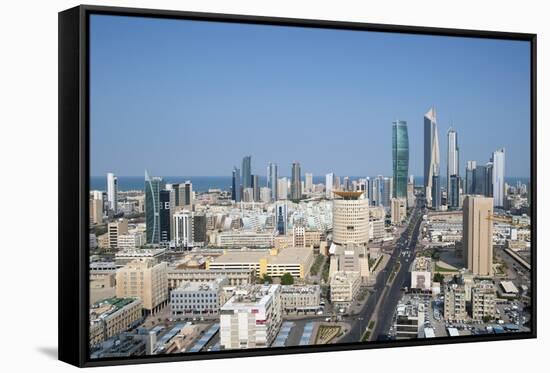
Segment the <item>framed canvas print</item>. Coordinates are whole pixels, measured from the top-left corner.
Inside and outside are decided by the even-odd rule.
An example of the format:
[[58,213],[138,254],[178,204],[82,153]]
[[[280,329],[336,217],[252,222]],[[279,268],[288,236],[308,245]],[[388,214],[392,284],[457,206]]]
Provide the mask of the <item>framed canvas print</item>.
[[90,6],[80,6],[59,13],[59,359],[81,367],[124,364],[531,338],[536,337],[536,35],[513,33]]

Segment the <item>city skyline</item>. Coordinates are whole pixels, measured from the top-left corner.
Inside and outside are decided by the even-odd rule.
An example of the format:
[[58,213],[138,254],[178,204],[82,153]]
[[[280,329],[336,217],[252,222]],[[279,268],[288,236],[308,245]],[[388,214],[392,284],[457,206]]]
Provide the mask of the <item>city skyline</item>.
[[[529,133],[525,131],[529,120],[529,82],[528,43],[505,41],[342,31],[293,29],[248,25],[209,24],[207,28],[199,22],[118,18],[115,23],[109,16],[93,16],[91,31],[91,155],[91,174],[141,175],[143,168],[154,170],[156,174],[206,176],[227,175],[243,154],[254,154],[257,161],[252,173],[262,175],[269,162],[286,165],[297,159],[314,175],[324,175],[340,166],[338,174],[391,175],[391,122],[397,118],[408,122],[410,149],[410,174],[422,175],[422,114],[432,105],[437,106],[440,144],[447,129],[452,126],[460,133],[460,171],[464,170],[467,160],[485,161],[494,150],[503,147],[507,150],[506,175],[521,177],[529,154]],[[257,56],[243,68],[239,58],[220,58],[228,49],[224,41],[245,56]],[[138,73],[156,64],[163,68],[160,73],[131,79]],[[437,62],[419,57],[421,52],[440,56]],[[242,35],[251,35],[250,28],[258,28],[258,41]],[[183,58],[195,54],[212,56],[205,65],[203,58]],[[220,152],[200,148],[205,141]],[[206,110],[205,103],[213,104],[219,110]],[[395,50],[409,57],[397,59]],[[447,175],[443,159],[440,175]],[[329,133],[333,143],[327,143],[324,133]],[[265,146],[268,140],[279,146]],[[230,146],[219,143],[231,139]],[[173,48],[176,42],[186,48]],[[416,58],[423,63],[410,64]],[[310,67],[314,57],[317,66]],[[338,134],[354,133],[353,137]],[[125,33],[116,32],[123,26]],[[399,92],[393,88],[399,82]]]

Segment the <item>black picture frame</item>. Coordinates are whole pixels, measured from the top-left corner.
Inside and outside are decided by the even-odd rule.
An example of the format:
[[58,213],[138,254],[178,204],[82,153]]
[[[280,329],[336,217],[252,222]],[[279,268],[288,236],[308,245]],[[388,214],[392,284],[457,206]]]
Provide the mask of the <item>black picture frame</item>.
[[[144,9],[80,5],[59,13],[59,68],[58,72],[59,92],[58,104],[59,108],[59,221],[58,272],[59,360],[80,367],[227,358],[350,350],[396,347],[536,338],[537,324],[536,258],[537,174],[536,152],[537,90],[536,82],[537,60],[536,48],[537,34],[376,24],[320,20],[284,18]],[[532,250],[531,290],[532,296],[532,318],[531,331],[523,333],[506,333],[488,336],[478,336],[442,337],[422,340],[361,342],[340,344],[190,353],[129,358],[90,359],[88,355],[88,335],[89,331],[88,308],[89,291],[88,280],[88,254],[89,239],[88,235],[89,153],[89,102],[88,98],[89,76],[89,17],[93,14],[99,14],[191,20],[333,29],[375,31],[398,33],[515,40],[528,41],[531,47],[531,127],[531,163],[530,167],[532,204],[531,208]]]

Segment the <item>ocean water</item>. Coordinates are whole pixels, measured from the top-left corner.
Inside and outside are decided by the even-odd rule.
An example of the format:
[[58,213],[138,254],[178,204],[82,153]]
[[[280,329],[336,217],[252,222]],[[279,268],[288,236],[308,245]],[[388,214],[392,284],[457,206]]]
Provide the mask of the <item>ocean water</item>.
[[[210,189],[214,189],[231,190],[232,176],[165,176],[163,180],[167,183],[176,183],[180,182],[191,181],[193,185],[193,190],[200,192],[204,192]],[[118,176],[119,191],[140,190],[144,190],[144,176]],[[92,176],[90,179],[90,190],[106,190],[106,176]],[[507,177],[506,182],[514,187],[518,180],[526,185],[529,180],[529,177]],[[313,176],[313,184],[325,183],[325,175],[321,176]],[[419,186],[423,185],[423,177],[415,177],[415,185]],[[265,176],[260,176],[260,186],[266,186],[267,181]],[[446,182],[445,177],[442,177],[441,183],[444,188]],[[350,176],[351,181],[362,177],[358,176]]]

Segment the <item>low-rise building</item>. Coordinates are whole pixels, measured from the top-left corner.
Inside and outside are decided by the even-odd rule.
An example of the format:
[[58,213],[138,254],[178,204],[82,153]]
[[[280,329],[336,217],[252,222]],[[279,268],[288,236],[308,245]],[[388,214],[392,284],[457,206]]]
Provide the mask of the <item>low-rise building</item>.
[[359,272],[348,272],[338,271],[331,276],[330,283],[330,294],[331,302],[337,306],[349,306],[355,299],[359,291],[361,283],[361,277]]
[[109,298],[96,303],[90,306],[89,316],[90,324],[90,338],[89,342],[90,346],[94,346],[118,334],[127,330],[142,318],[142,303],[139,299],[131,298]]
[[223,277],[227,279],[229,285],[246,285],[254,283],[255,274],[255,270],[251,269],[182,269],[170,267],[167,271],[168,288],[171,290],[175,289],[188,282],[208,282],[215,281],[218,277]]
[[122,234],[118,236],[118,248],[124,250],[134,250],[143,246],[146,244],[145,232],[137,231],[133,231],[126,234]]
[[170,305],[172,317],[177,317],[204,316],[208,317],[217,316],[221,305],[220,300],[220,287],[228,283],[227,278],[219,278],[214,281],[208,282],[188,282],[175,289],[170,292]]
[[395,333],[396,339],[410,339],[419,337],[424,323],[424,314],[425,316],[424,304],[417,302],[410,302],[398,304],[396,311],[395,324]]
[[217,246],[225,248],[257,247],[264,248],[273,247],[275,237],[273,232],[236,231],[228,231],[226,232],[222,232],[217,235]]
[[155,313],[164,307],[168,299],[167,267],[165,262],[157,263],[153,260],[147,259],[142,259],[138,260],[134,260],[118,270],[116,276],[116,295],[120,298],[140,298],[143,304],[143,308],[146,313]]
[[496,314],[496,289],[494,284],[490,281],[479,281],[472,289],[472,319],[476,321],[482,321],[485,319],[494,319]]
[[422,256],[417,256],[413,262],[411,269],[411,288],[416,289],[427,290],[431,290],[432,266],[432,262],[431,258]]
[[280,285],[259,285],[246,290],[239,290],[221,307],[220,314],[220,344],[223,349],[266,348],[270,346],[276,337],[282,323],[281,289]]
[[406,199],[402,198],[392,198],[391,201],[391,220],[392,224],[397,225],[401,224],[405,219],[406,217],[407,206],[406,205]]
[[453,284],[446,284],[444,290],[444,314],[445,320],[456,322],[457,321],[465,321],[468,317],[467,313],[466,304],[466,293],[463,285]]
[[162,261],[165,257],[166,249],[162,248],[154,249],[144,249],[132,248],[119,251],[115,255],[115,260],[116,264],[120,265],[124,265],[135,260],[139,260],[143,259],[152,260],[158,263]]
[[272,277],[280,277],[286,273],[290,273],[293,277],[300,278],[305,278],[309,272],[314,259],[313,250],[310,248],[288,248],[281,250],[272,249],[270,250],[252,250],[228,251],[211,262],[207,263],[207,269],[212,270],[233,270],[237,269],[244,270],[255,270],[256,276],[260,277],[266,274]]
[[285,313],[302,313],[317,312],[320,308],[320,285],[305,285],[301,286],[297,285],[282,285],[281,298],[282,308]]

